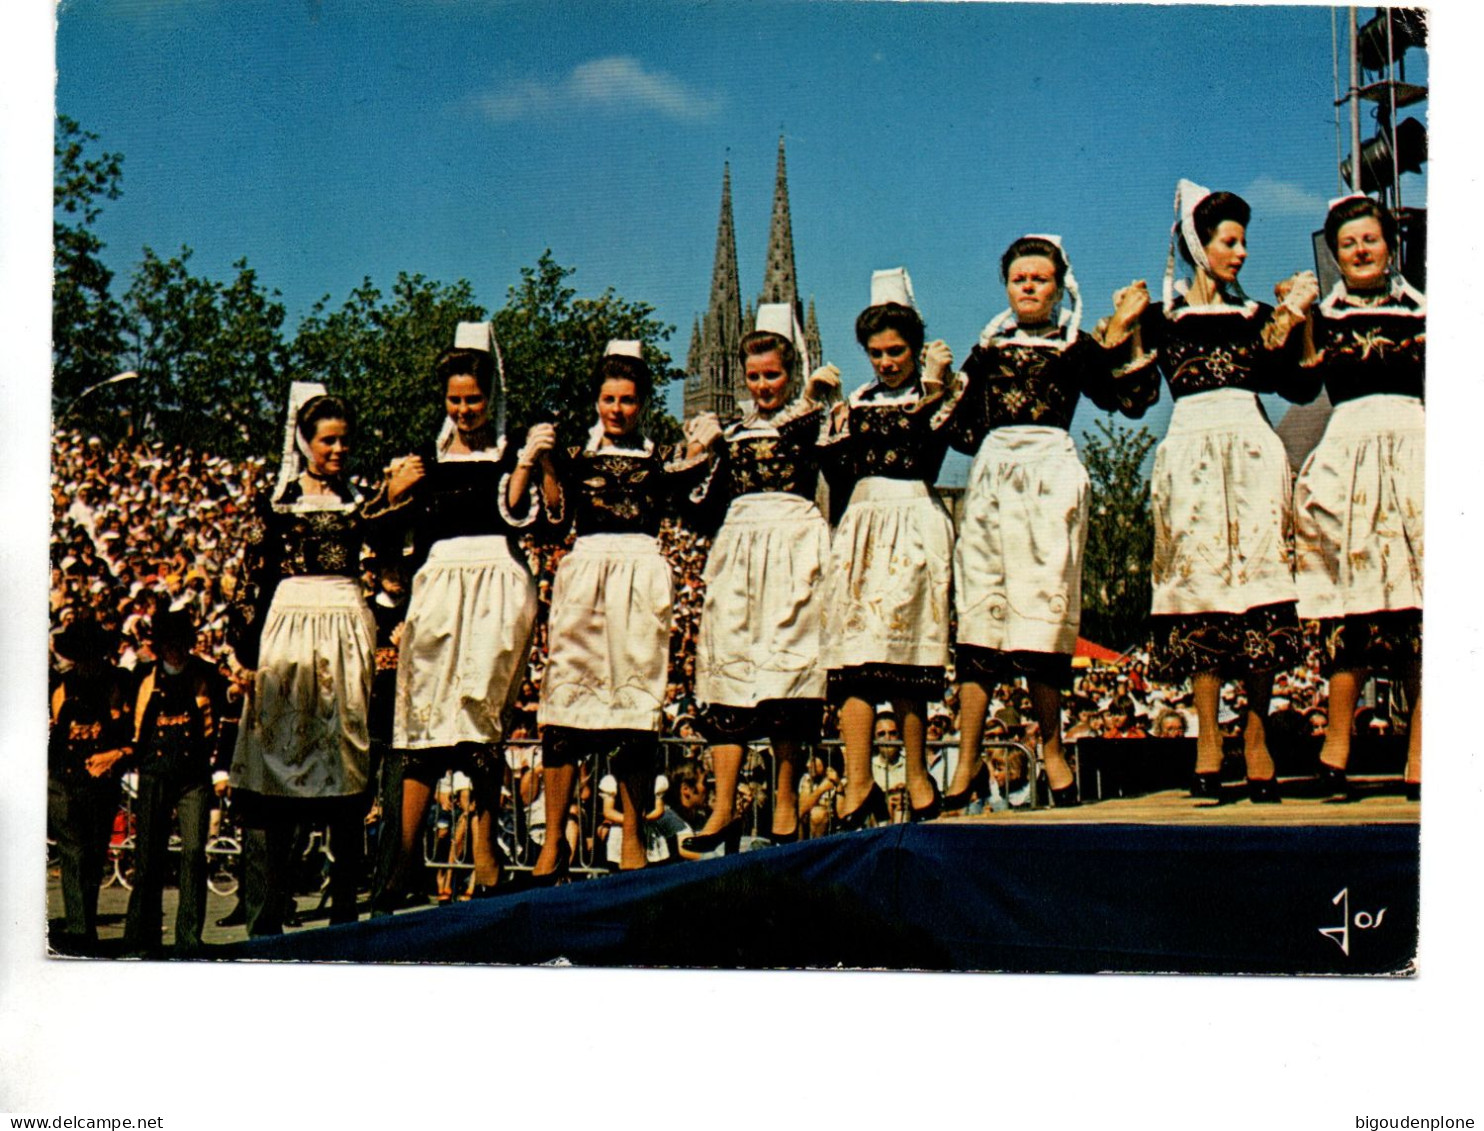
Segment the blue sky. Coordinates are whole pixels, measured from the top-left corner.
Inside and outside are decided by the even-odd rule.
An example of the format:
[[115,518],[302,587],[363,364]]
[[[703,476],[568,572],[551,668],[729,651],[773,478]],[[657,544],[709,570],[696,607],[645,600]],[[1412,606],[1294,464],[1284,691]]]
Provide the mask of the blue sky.
[[[1028,230],[1063,234],[1093,318],[1106,312],[1115,286],[1163,272],[1173,184],[1181,176],[1244,193],[1255,207],[1246,287],[1261,298],[1278,278],[1310,264],[1309,237],[1337,189],[1329,8],[817,3],[527,4],[401,0],[244,5],[191,0],[67,0],[58,16],[56,105],[125,155],[124,198],[109,205],[100,225],[110,263],[123,276],[146,244],[165,254],[190,244],[197,271],[224,277],[243,255],[283,296],[294,322],[324,293],[338,303],[366,275],[384,286],[401,270],[473,282],[481,303],[497,308],[520,271],[549,246],[587,294],[607,288],[651,302],[676,331],[669,348],[682,362],[692,320],[706,305],[723,162],[731,160],[743,298],[760,288],[778,136],[786,138],[800,289],[817,304],[827,355],[854,381],[866,372],[851,331],[873,268],[906,264],[930,329],[962,355],[1003,301],[996,263],[1007,241]],[[1425,82],[1425,57],[1412,51],[1408,77]],[[1424,178],[1407,177],[1409,200],[1423,203]],[[1161,431],[1168,404],[1149,419]]]

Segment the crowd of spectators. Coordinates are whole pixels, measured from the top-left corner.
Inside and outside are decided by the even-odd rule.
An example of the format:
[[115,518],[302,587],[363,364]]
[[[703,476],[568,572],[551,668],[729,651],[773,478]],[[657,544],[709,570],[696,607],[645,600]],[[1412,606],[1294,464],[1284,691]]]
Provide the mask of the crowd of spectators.
[[[127,671],[151,662],[148,639],[149,619],[162,608],[187,611],[199,628],[196,650],[228,676],[235,661],[226,640],[228,609],[243,580],[242,518],[271,485],[272,469],[260,458],[233,460],[155,443],[106,443],[73,430],[59,430],[53,436],[50,624],[55,634],[77,616],[93,616],[117,642],[116,665]],[[697,800],[695,775],[708,772],[695,724],[694,679],[708,540],[667,519],[660,532],[661,549],[673,567],[676,593],[664,730],[670,742],[657,795],[667,847],[650,850],[675,855],[676,820],[692,828],[705,818],[705,802]],[[1079,669],[1065,704],[1066,739],[1184,737],[1196,734],[1196,721],[1188,688],[1156,685],[1147,678],[1148,654],[1136,648],[1119,663]],[[518,828],[507,800],[507,833],[522,840],[543,837],[536,713],[547,652],[546,611],[565,546],[528,542],[525,549],[537,581],[540,607],[529,670],[515,698],[511,740],[511,799],[520,798]],[[1270,727],[1277,740],[1325,733],[1327,686],[1318,673],[1318,641],[1311,638],[1309,661],[1302,669],[1277,675]],[[1007,682],[993,689],[986,738],[1019,741],[1033,750],[1038,737],[1026,688]],[[958,704],[953,690],[927,709],[931,772],[941,785],[949,782],[957,756]],[[826,829],[840,765],[828,748],[810,763],[803,794],[806,825],[815,833]],[[766,760],[758,753],[742,775],[743,809],[753,827],[766,827],[769,780]],[[583,783],[591,828],[574,812],[569,838],[604,839],[601,780]],[[997,753],[1002,798],[1024,795],[1026,772],[1023,754]],[[1224,687],[1220,723],[1236,735],[1245,704],[1238,684]],[[900,763],[887,746],[873,771],[889,794],[899,793]],[[1389,724],[1368,706],[1355,721],[1360,729],[1380,730]],[[378,582],[378,564],[367,557],[365,579],[369,596]],[[834,738],[834,712],[826,709],[825,738]]]

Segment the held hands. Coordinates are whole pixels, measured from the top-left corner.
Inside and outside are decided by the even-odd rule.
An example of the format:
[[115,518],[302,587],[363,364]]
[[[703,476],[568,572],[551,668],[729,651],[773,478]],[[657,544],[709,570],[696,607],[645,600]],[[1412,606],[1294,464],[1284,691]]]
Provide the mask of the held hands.
[[1139,279],[1116,291],[1113,296],[1114,312],[1110,329],[1116,332],[1125,332],[1137,323],[1149,306],[1150,298],[1146,280]]
[[925,399],[930,399],[941,394],[946,376],[950,370],[953,362],[953,356],[950,347],[942,340],[934,340],[926,345],[923,352],[922,379]]
[[1275,285],[1275,294],[1285,308],[1300,320],[1306,318],[1309,309],[1319,297],[1319,284],[1315,273],[1307,270],[1299,272]]
[[805,382],[803,394],[806,399],[815,403],[824,403],[838,396],[841,386],[841,374],[837,367],[832,364],[826,364],[816,369]]
[[694,454],[708,449],[722,436],[722,427],[717,416],[710,412],[704,412],[690,419],[685,425],[683,431],[688,443],[688,449]]
[[518,455],[517,462],[518,466],[529,469],[541,460],[548,459],[556,443],[556,432],[555,425],[549,422],[532,425],[528,431],[525,443]]
[[386,469],[388,501],[393,502],[398,499],[425,476],[425,468],[421,458],[415,455],[392,460]]

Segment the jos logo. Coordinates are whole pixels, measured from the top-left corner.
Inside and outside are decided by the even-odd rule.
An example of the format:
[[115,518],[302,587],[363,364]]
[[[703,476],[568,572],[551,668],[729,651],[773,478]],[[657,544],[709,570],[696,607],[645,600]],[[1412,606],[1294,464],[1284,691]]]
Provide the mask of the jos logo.
[[1348,887],[1341,889],[1331,900],[1333,905],[1342,907],[1342,921],[1340,925],[1318,929],[1319,933],[1329,938],[1337,944],[1347,957],[1350,952],[1350,933],[1352,926],[1357,930],[1367,930],[1380,928],[1387,910],[1384,906],[1373,913],[1369,911],[1358,911],[1352,917]]

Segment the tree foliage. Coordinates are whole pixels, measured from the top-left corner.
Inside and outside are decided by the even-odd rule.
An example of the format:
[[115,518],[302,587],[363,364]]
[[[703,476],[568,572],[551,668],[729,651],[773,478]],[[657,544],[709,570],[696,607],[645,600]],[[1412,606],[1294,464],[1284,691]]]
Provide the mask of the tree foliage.
[[366,277],[340,308],[330,311],[328,295],[319,301],[299,327],[290,350],[293,379],[318,381],[353,405],[358,417],[356,467],[373,479],[390,458],[405,454],[436,433],[443,414],[442,391],[434,387],[431,374],[438,355],[452,344],[459,321],[484,321],[486,311],[475,302],[471,285],[464,279],[450,285],[402,272],[386,296]]
[[1085,440],[1083,456],[1091,480],[1092,501],[1083,571],[1083,636],[1122,650],[1139,643],[1144,635],[1151,599],[1151,566],[1153,555],[1153,526],[1149,481],[1141,469],[1155,439],[1146,427],[1129,428],[1110,417],[1095,421],[1095,432]]
[[111,290],[114,275],[101,258],[105,245],[94,229],[104,201],[120,198],[123,155],[107,152],[91,155],[99,136],[83,130],[75,120],[59,115],[54,142],[53,408],[62,413],[80,393],[120,371],[119,358],[124,347],[122,311]]
[[126,319],[132,341],[132,364],[141,377],[121,396],[130,403],[135,428],[170,443],[183,443],[222,455],[266,454],[276,449],[276,406],[283,401],[288,357],[281,333],[286,314],[276,291],[268,292],[244,258],[233,265],[237,275],[225,284],[191,273],[189,247],[167,261],[147,247],[125,296]]
[[[457,323],[489,318],[466,279],[449,284],[402,272],[386,293],[367,278],[336,308],[326,294],[289,336],[281,297],[241,258],[225,283],[194,273],[190,247],[167,260],[147,247],[120,302],[112,296],[113,274],[99,258],[104,246],[92,229],[104,201],[119,197],[123,158],[117,154],[89,155],[98,138],[62,117],[57,130],[55,176],[57,282],[53,314],[56,403],[67,406],[70,421],[111,437],[126,432],[232,456],[277,454],[282,434],[282,413],[290,380],[317,380],[352,403],[359,419],[356,468],[372,479],[388,461],[436,435],[443,415],[442,394],[430,377],[436,357],[452,344]],[[658,390],[679,374],[661,345],[673,333],[648,303],[628,301],[609,288],[595,297],[580,297],[568,281],[576,272],[555,262],[549,250],[509,290],[505,306],[493,316],[502,350],[508,393],[508,427],[516,436],[537,420],[556,420],[562,444],[580,444],[594,417],[591,375],[606,343],[613,338],[643,340]],[[655,400],[646,423],[647,433],[662,443],[678,439],[680,427]],[[139,377],[75,402],[78,393],[128,367]]]
[[679,434],[679,426],[659,405],[659,390],[682,373],[672,368],[670,355],[657,344],[668,340],[674,328],[656,319],[651,304],[625,300],[609,288],[595,298],[580,298],[567,281],[576,271],[557,264],[548,248],[534,267],[522,268],[520,282],[510,288],[505,306],[493,318],[501,344],[510,391],[512,427],[522,427],[539,420],[555,421],[560,445],[581,445],[595,418],[592,375],[609,339],[641,340],[655,378],[655,392],[645,426],[646,433],[659,442],[672,442]]

